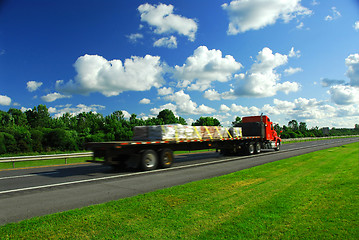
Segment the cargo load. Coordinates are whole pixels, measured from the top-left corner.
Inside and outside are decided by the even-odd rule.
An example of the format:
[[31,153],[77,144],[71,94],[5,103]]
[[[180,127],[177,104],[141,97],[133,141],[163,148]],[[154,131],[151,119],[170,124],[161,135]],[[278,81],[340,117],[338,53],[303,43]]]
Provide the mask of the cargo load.
[[242,132],[240,127],[232,128],[227,128],[219,126],[192,126],[178,124],[166,125],[144,126],[135,126],[134,129],[133,141],[143,141],[150,140],[148,141],[163,140],[169,141],[190,140],[215,139],[232,138],[237,138],[242,136]]

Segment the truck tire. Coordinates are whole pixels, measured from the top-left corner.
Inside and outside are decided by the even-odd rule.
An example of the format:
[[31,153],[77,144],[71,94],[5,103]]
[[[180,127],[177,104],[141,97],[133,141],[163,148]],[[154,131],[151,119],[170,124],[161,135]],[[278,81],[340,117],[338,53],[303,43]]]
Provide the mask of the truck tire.
[[246,152],[249,156],[250,155],[254,154],[255,148],[253,143],[249,143],[246,147]]
[[158,156],[156,152],[152,150],[146,150],[144,151],[143,151],[140,157],[140,161],[139,166],[141,170],[146,171],[153,170],[157,168],[158,164]]
[[161,151],[160,149],[158,156],[159,154],[159,166],[162,168],[168,168],[172,166],[174,159],[173,151],[170,149],[162,149]]
[[255,147],[254,153],[257,154],[259,154],[261,151],[261,144],[258,142],[256,142],[254,147]]
[[277,146],[275,149],[275,151],[279,151],[280,149],[281,143],[282,142],[278,141]]

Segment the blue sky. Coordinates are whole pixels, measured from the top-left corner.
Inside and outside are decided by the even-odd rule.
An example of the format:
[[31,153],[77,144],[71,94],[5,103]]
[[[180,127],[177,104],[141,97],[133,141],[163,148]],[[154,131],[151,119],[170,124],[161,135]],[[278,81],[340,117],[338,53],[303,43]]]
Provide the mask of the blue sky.
[[68,112],[75,114],[85,111],[92,111],[107,115],[121,109],[127,116],[133,113],[142,118],[155,116],[163,109],[167,108],[190,123],[202,116],[214,116],[224,125],[229,125],[235,118],[263,113],[271,116],[273,121],[282,125],[293,119],[306,122],[309,127],[353,127],[359,120],[359,1],[353,0],[342,1],[330,0],[274,0],[168,1],[88,1],[6,0],[0,2],[0,109],[6,111],[10,108],[28,109],[43,103],[47,106],[52,116],[56,117]]

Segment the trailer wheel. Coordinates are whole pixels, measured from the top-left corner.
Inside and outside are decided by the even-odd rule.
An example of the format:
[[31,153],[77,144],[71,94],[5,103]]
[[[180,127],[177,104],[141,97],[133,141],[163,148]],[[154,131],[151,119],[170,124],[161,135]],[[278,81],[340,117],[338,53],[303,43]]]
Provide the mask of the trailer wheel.
[[255,149],[254,144],[253,143],[249,143],[246,148],[246,152],[248,155],[252,155],[254,153]]
[[158,156],[156,152],[152,150],[146,150],[144,151],[143,151],[140,157],[140,166],[141,170],[147,171],[149,170],[153,170],[157,168],[158,164]]
[[275,151],[279,151],[280,149],[281,142],[279,141],[278,140],[277,147],[276,146]]
[[255,154],[259,154],[261,151],[261,144],[258,142],[255,143],[255,148],[254,152]]
[[170,149],[164,149],[159,151],[159,164],[161,168],[168,168],[172,166],[174,159],[173,151]]

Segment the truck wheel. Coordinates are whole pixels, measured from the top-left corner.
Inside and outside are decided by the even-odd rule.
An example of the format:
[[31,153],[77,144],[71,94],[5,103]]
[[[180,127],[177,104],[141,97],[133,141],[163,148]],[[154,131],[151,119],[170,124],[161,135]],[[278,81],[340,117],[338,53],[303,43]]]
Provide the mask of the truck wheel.
[[153,170],[157,168],[158,164],[158,156],[156,152],[152,150],[146,150],[141,154],[140,159],[140,166],[141,170],[147,171],[149,170]]
[[281,142],[279,141],[277,144],[277,148],[276,146],[275,151],[279,151],[280,149]]
[[252,155],[254,153],[255,149],[254,144],[253,143],[249,143],[246,148],[246,152],[248,155]]
[[159,164],[161,168],[168,168],[172,166],[174,159],[173,151],[170,149],[164,149],[160,151],[159,152]]
[[255,148],[254,152],[255,154],[259,154],[261,151],[261,145],[258,141],[256,144],[255,142]]

